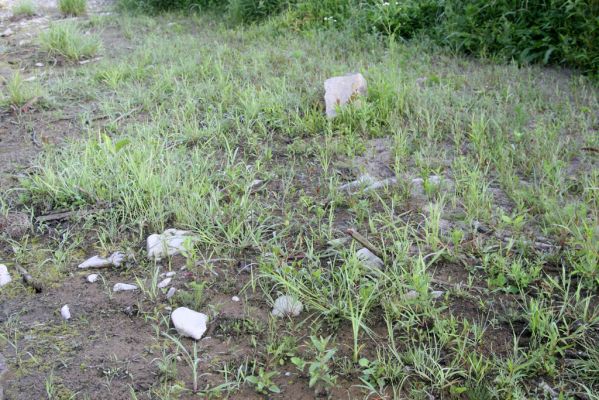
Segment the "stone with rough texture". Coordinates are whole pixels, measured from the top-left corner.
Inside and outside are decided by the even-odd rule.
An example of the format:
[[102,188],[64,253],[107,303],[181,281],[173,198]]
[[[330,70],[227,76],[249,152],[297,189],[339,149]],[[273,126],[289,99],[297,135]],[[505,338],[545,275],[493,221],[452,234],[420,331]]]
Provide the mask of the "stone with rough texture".
[[165,257],[184,253],[186,249],[185,246],[189,241],[194,241],[198,239],[197,236],[188,231],[173,229],[167,229],[161,234],[152,234],[147,239],[147,254],[149,259],[159,260]]
[[298,316],[303,309],[303,305],[300,301],[293,297],[285,295],[286,296],[281,296],[276,299],[274,305],[272,312],[272,315],[277,317],[292,316]]
[[230,299],[234,302],[239,302],[240,300],[241,299],[237,296],[234,296]]
[[0,215],[0,234],[3,233],[7,234],[7,236],[13,239],[18,240],[24,236],[32,229],[32,225],[30,215],[22,212],[10,212],[5,215]]
[[171,312],[171,319],[175,328],[180,335],[190,337],[196,340],[200,339],[206,331],[207,328],[208,316],[202,313],[197,312],[185,307],[180,307]]
[[162,281],[157,284],[157,288],[161,288],[160,289],[167,287],[170,283],[172,279],[172,278],[169,277],[162,280]]
[[94,256],[79,264],[78,268],[82,269],[91,268],[101,268],[113,266],[117,267],[123,264],[126,258],[125,254],[121,252],[116,252],[107,258],[103,258],[98,256]]
[[113,292],[127,291],[131,291],[139,289],[138,288],[136,285],[123,283],[116,283],[113,288]]
[[381,269],[384,267],[384,263],[382,259],[381,259],[369,250],[366,248],[361,248],[356,254],[357,258],[362,262],[362,264],[371,269],[375,268],[377,269]]
[[4,286],[11,282],[13,280],[12,279],[5,264],[0,264],[0,287]]
[[70,310],[68,305],[64,305],[61,309],[61,317],[62,315],[63,319],[68,320],[72,317],[71,316]]
[[333,77],[326,80],[324,84],[325,92],[325,97],[326,114],[328,118],[332,118],[336,116],[336,107],[344,105],[356,98],[367,93],[367,84],[365,79],[362,74],[358,73],[343,76]]
[[99,276],[98,274],[91,274],[86,277],[87,282],[92,283],[96,282],[98,280]]

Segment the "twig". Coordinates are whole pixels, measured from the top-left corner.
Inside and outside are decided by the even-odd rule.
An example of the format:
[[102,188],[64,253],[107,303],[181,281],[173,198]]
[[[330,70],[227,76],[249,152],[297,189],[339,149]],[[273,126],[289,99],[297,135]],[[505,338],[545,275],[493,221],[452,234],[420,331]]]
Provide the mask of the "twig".
[[83,217],[83,216],[97,212],[103,210],[103,208],[93,208],[95,209],[83,210],[78,210],[61,212],[40,216],[36,218],[37,222],[42,223],[51,221],[67,219],[73,216]]
[[30,286],[38,293],[42,292],[42,285],[33,278],[24,268],[19,265],[14,266],[22,277],[23,281],[28,285]]
[[369,240],[353,229],[350,228],[345,231],[349,235],[355,240],[361,244],[377,256],[381,258],[384,258],[385,256],[384,252],[383,252],[369,241]]

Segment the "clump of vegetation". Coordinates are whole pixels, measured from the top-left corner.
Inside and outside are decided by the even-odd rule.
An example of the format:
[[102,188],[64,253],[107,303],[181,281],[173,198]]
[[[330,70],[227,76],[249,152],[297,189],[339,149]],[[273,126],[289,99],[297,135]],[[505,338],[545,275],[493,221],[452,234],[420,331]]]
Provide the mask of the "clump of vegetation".
[[225,14],[235,23],[253,23],[279,14],[287,10],[282,22],[289,27],[304,29],[321,28],[343,28],[359,36],[366,34],[406,39],[416,36],[426,35],[439,44],[475,55],[491,56],[508,61],[514,60],[520,64],[535,63],[568,65],[596,75],[599,70],[599,24],[599,3],[586,0],[502,0],[491,2],[479,0],[465,2],[461,0],[407,0],[397,1],[375,0],[231,0],[220,2],[209,0],[173,0],[169,1],[145,0],[122,0],[121,5],[128,8],[147,9],[210,9]]
[[51,23],[48,30],[41,33],[39,39],[42,49],[46,51],[51,55],[58,55],[75,61],[95,56],[101,48],[100,38],[95,35],[86,35],[79,29],[77,25],[71,22]]
[[87,4],[87,0],[58,0],[58,7],[61,13],[65,15],[74,16],[78,16],[82,15],[86,12]]
[[16,107],[20,107],[24,105],[41,94],[41,89],[38,85],[25,81],[19,72],[17,70],[6,83],[6,95],[3,96],[2,103]]
[[21,0],[14,4],[12,8],[12,12],[14,17],[28,17],[32,16],[36,14],[36,8],[34,3],[30,0]]

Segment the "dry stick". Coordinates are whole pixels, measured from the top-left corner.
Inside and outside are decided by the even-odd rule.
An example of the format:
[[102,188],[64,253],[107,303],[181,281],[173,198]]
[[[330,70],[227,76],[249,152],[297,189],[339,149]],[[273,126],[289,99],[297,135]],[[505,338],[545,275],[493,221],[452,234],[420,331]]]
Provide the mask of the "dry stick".
[[24,268],[19,265],[15,265],[16,268],[25,283],[30,286],[38,293],[42,292],[42,285],[33,278]]
[[380,258],[384,258],[385,256],[384,252],[383,252],[370,242],[369,240],[353,229],[349,228],[346,232],[348,234],[354,239]]

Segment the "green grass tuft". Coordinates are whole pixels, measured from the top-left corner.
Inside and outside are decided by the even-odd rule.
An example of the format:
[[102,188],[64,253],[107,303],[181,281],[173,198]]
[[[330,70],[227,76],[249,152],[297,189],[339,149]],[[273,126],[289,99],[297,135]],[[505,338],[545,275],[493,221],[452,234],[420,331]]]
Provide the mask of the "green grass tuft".
[[77,60],[92,57],[100,51],[101,47],[100,39],[94,35],[84,35],[81,31],[75,24],[69,22],[67,23],[57,23],[51,24],[47,31],[41,33],[39,38],[42,49],[53,55],[59,55],[71,60]]
[[34,3],[30,0],[21,0],[13,5],[12,12],[14,17],[28,16],[26,17],[32,16],[36,14],[36,8]]
[[61,13],[65,15],[78,16],[82,15],[86,12],[87,4],[87,0],[59,0],[58,7]]

